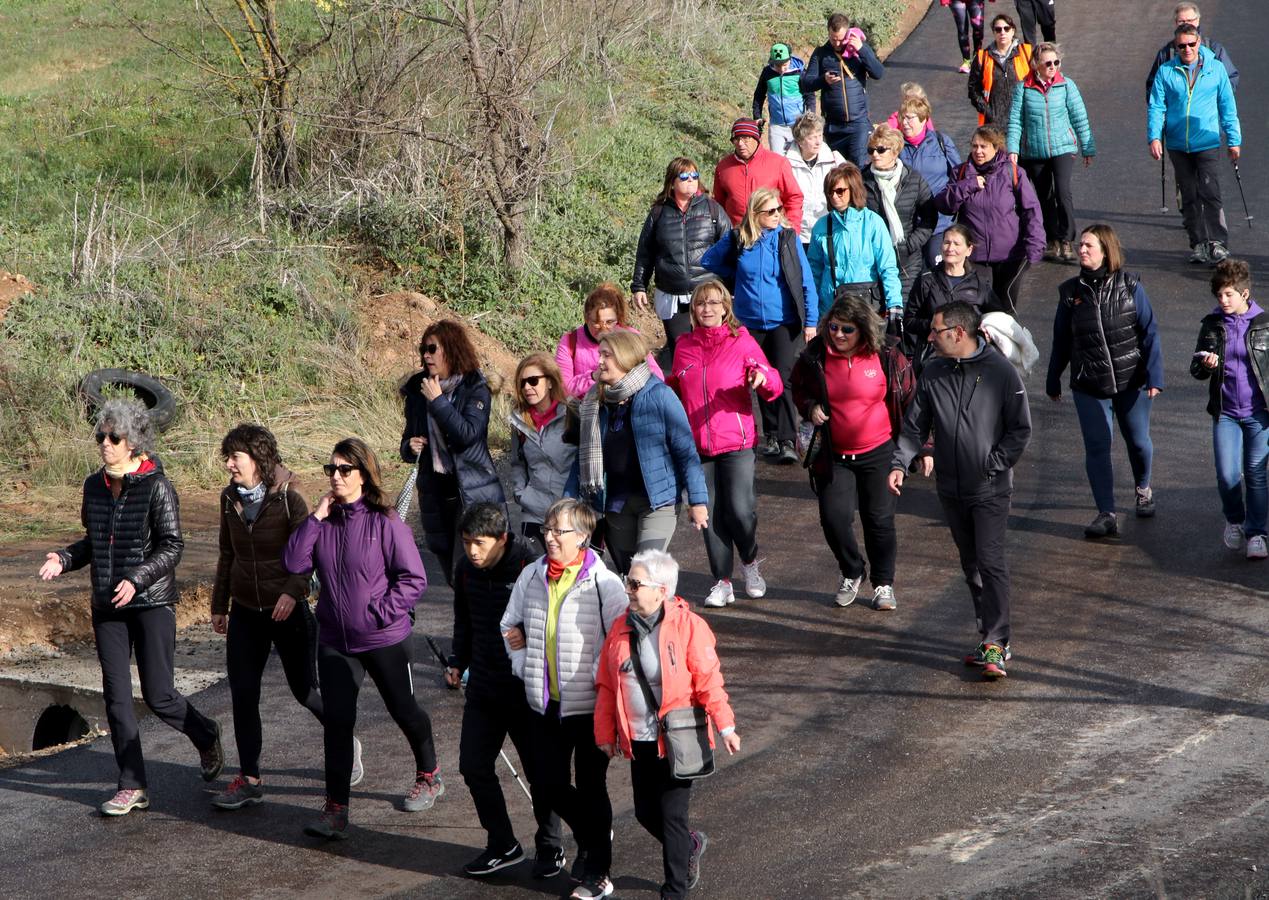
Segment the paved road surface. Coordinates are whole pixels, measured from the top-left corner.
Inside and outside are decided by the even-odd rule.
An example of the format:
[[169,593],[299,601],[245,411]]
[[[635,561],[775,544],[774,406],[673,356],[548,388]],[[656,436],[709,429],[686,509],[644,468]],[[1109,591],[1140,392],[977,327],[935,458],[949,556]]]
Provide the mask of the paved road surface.
[[[712,613],[745,747],[695,792],[694,821],[713,835],[699,896],[716,898],[986,896],[1269,897],[1266,568],[1222,551],[1203,389],[1185,374],[1199,317],[1212,306],[1204,271],[1186,266],[1179,219],[1158,214],[1158,168],[1145,157],[1142,79],[1154,51],[1166,37],[1171,2],[1061,0],[1067,69],[1087,97],[1100,151],[1095,167],[1075,177],[1080,222],[1109,221],[1119,230],[1159,312],[1169,382],[1154,415],[1158,518],[1125,521],[1121,540],[1094,545],[1080,536],[1092,510],[1072,406],[1044,400],[1042,371],[1030,377],[1036,438],[1019,468],[1010,543],[1016,591],[1015,660],[1006,683],[983,684],[958,659],[976,638],[954,551],[928,484],[908,490],[901,504],[899,610],[890,614],[831,607],[834,572],[801,471],[760,468],[762,539],[772,591],[767,599]],[[459,701],[436,686],[437,670],[419,640],[418,695],[433,710],[449,792],[432,813],[414,816],[395,810],[410,768],[405,745],[371,692],[362,705],[368,776],[354,798],[355,839],[339,847],[314,847],[299,831],[321,800],[319,730],[292,702],[272,669],[266,741],[269,803],[237,814],[214,813],[196,773],[194,752],[175,734],[152,723],[145,729],[154,807],[116,822],[92,814],[116,775],[106,741],[0,774],[0,893],[17,898],[95,889],[138,896],[294,896],[403,895],[426,898],[559,896],[565,884],[533,885],[522,871],[489,887],[453,875],[484,841],[455,767]],[[1269,23],[1247,3],[1207,0],[1204,23],[1228,47],[1243,71],[1244,177],[1253,209],[1269,211],[1262,104],[1269,78]],[[936,4],[873,92],[878,117],[893,108],[900,81],[920,79],[935,99],[935,119],[963,143],[972,124],[956,62],[952,18]],[[626,765],[616,764],[609,782],[618,814],[614,871],[619,897],[653,897],[660,878],[659,850],[633,821]],[[1032,277],[1023,316],[1047,356],[1055,287],[1075,270],[1046,263]],[[1263,283],[1269,259],[1243,226],[1233,179],[1225,182],[1236,253],[1249,256]],[[690,571],[706,571],[699,538],[684,530],[674,545]],[[442,592],[435,591],[422,624],[442,633],[450,622]],[[229,693],[223,685],[200,695],[199,705],[228,721]],[[1131,505],[1131,486],[1122,447],[1116,449],[1120,503]],[[525,801],[509,783],[508,796],[525,838],[532,822]],[[685,593],[701,597],[708,581],[698,573],[684,578]]]

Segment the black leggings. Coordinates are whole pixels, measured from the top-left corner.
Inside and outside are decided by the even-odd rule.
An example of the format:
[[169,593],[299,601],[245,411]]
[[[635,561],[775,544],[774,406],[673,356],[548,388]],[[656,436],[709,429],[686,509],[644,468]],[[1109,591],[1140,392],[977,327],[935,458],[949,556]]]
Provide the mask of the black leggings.
[[750,334],[760,346],[771,365],[777,369],[783,382],[783,392],[773,402],[759,398],[764,437],[776,436],[780,441],[793,442],[796,437],[798,416],[792,398],[791,374],[794,364],[803,347],[803,328],[798,322],[783,324],[767,331],[750,329]]
[[232,699],[235,734],[241,773],[252,778],[260,777],[259,760],[262,744],[262,726],[260,714],[261,681],[272,648],[276,647],[288,685],[295,699],[322,722],[323,706],[317,683],[315,651],[315,623],[308,603],[300,599],[287,619],[274,622],[271,611],[257,611],[235,603],[230,609],[226,645],[226,664]]
[[[559,702],[551,700],[542,716],[533,712],[534,772],[542,791],[542,798],[571,828],[580,850],[586,852],[585,878],[607,876],[611,865],[612,847],[611,839],[612,809],[606,782],[609,759],[595,744],[593,714],[561,716]],[[575,785],[572,773],[574,767],[576,772]]]
[[1019,260],[1011,260],[989,263],[993,278],[993,291],[1004,307],[1005,311],[1018,318],[1018,309],[1021,299],[1021,286],[1024,275],[1031,263],[1024,258]]
[[417,772],[435,773],[438,769],[430,718],[414,698],[407,639],[396,644],[359,653],[346,654],[324,644],[318,644],[318,661],[322,699],[325,707],[324,742],[327,799],[344,805],[348,804],[353,763],[353,733],[356,721],[358,697],[364,676],[368,672],[383,699],[388,712],[407,738],[414,756]]

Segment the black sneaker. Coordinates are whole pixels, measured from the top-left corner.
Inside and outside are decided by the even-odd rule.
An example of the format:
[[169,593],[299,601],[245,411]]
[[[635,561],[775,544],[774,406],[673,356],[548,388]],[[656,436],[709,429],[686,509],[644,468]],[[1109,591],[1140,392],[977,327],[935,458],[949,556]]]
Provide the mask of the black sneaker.
[[503,869],[520,863],[526,858],[521,845],[517,842],[510,849],[500,852],[486,850],[473,860],[464,866],[464,874],[473,877],[484,877]]
[[200,772],[202,779],[206,782],[214,781],[222,771],[225,759],[221,739],[221,726],[217,721],[212,720],[215,732],[215,739],[212,746],[200,752]]
[[562,872],[567,862],[565,854],[562,848],[557,848],[553,850],[538,850],[532,870],[532,878],[541,880],[553,878]]
[[702,831],[691,831],[690,835],[692,842],[692,850],[689,857],[687,873],[687,884],[689,889],[695,888],[700,878],[700,864],[703,854],[708,846],[709,840],[707,834]]
[[781,453],[780,443],[774,434],[765,436],[762,452],[764,456],[771,457],[777,456]]
[[1094,520],[1084,528],[1084,534],[1086,538],[1097,539],[1113,536],[1119,534],[1116,514],[1112,512],[1100,512]]
[[776,462],[782,465],[790,465],[798,463],[800,459],[793,441],[781,441],[779,444],[779,453]]

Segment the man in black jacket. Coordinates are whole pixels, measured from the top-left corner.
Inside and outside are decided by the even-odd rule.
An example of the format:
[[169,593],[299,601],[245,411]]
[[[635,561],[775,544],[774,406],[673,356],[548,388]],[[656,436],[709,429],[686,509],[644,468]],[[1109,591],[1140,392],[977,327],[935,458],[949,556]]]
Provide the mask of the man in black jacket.
[[[538,556],[526,540],[509,532],[507,515],[499,503],[474,503],[464,513],[458,525],[465,554],[455,565],[453,650],[445,674],[447,685],[457,689],[466,672],[467,689],[460,741],[460,771],[470,791],[481,824],[488,833],[486,850],[463,868],[467,875],[480,878],[523,861],[526,856],[515,836],[495,766],[508,734],[522,761],[530,760],[530,712],[522,684],[512,673],[499,625],[513,587],[523,568]],[[565,865],[559,818],[535,796],[533,806],[538,825],[535,840],[537,853],[533,873],[536,878],[554,877]]]
[[899,495],[908,466],[919,455],[933,431],[936,486],[973,600],[982,642],[965,659],[966,664],[982,666],[988,680],[1006,676],[1005,664],[1010,657],[1009,574],[1005,554],[1005,539],[1012,489],[1012,467],[1018,462],[1031,436],[1031,422],[1025,386],[1015,368],[979,335],[980,314],[969,304],[958,300],[939,309],[933,317],[929,340],[939,357],[927,364],[919,379],[916,394],[906,413],[889,476],[890,490]]

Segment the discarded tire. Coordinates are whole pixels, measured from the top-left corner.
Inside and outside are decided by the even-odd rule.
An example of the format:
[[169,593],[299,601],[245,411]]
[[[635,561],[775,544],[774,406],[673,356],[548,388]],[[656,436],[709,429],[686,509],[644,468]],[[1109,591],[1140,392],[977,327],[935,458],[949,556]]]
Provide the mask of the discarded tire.
[[90,414],[94,414],[106,400],[105,389],[114,386],[130,389],[149,407],[152,425],[161,431],[173,422],[177,413],[177,402],[172,392],[157,379],[145,373],[113,368],[96,370],[87,374],[80,383],[80,393],[88,405]]

